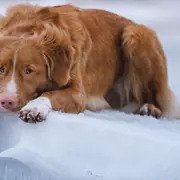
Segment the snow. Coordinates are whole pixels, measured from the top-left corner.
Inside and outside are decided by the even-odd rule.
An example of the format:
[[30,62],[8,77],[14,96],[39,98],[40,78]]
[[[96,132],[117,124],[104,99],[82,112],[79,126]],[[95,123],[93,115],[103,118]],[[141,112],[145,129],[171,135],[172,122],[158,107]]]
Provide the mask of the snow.
[[[163,119],[157,120],[151,117],[144,117],[136,115],[130,115],[116,111],[108,110],[94,113],[87,111],[78,115],[53,112],[49,115],[47,120],[38,124],[27,124],[18,119],[17,114],[0,113],[0,179],[7,180],[23,179],[54,180],[100,180],[176,180],[180,179],[180,174],[179,170],[180,164],[180,121]],[[168,60],[169,84],[179,98],[180,83],[177,79],[180,74],[179,69],[180,65],[178,47],[180,43],[180,39],[178,34],[180,29],[180,24],[177,20],[180,16],[177,6],[179,2],[175,1],[168,2],[161,1],[155,6],[155,1],[148,2],[148,4],[140,1],[140,5],[130,1],[130,5],[123,2],[118,4],[113,1],[104,3],[86,1],[87,4],[82,1],[75,1],[73,2],[84,7],[91,7],[104,8],[132,18],[138,22],[148,24],[156,30],[163,44]],[[32,2],[46,5],[60,3],[59,0],[48,0]],[[11,2],[1,3],[0,11],[4,13],[6,5]],[[61,3],[66,3],[66,1],[61,1]]]

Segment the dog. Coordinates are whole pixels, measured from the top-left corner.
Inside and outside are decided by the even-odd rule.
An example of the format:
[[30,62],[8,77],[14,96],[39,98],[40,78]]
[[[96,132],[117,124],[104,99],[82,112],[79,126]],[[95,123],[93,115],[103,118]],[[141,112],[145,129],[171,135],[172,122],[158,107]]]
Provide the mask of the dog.
[[125,112],[143,115],[149,115],[157,118],[164,117],[169,117],[174,107],[174,95],[168,84],[166,57],[161,44],[154,30],[142,24],[138,24],[131,20],[108,11],[93,9],[83,9],[72,5],[48,6],[45,7],[28,4],[19,4],[8,8],[5,16],[0,19],[0,111],[9,111],[18,112],[21,119],[26,122],[40,122],[46,119],[49,113],[53,110],[68,113],[79,113],[85,110],[96,111],[106,109],[118,109]]

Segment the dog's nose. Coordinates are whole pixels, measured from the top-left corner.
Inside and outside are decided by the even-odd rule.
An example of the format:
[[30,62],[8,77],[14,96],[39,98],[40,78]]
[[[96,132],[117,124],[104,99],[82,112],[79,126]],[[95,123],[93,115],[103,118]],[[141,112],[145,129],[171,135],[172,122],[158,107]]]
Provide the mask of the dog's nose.
[[6,96],[2,97],[1,95],[0,100],[0,104],[3,108],[11,111],[15,108],[16,104],[16,97],[12,96]]

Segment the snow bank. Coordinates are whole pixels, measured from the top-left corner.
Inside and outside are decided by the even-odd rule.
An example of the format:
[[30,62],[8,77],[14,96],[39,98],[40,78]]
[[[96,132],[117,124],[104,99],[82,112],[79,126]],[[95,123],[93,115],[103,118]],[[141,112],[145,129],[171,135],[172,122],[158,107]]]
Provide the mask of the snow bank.
[[[6,144],[6,150],[0,153],[0,157],[11,157],[19,161],[30,168],[32,173],[37,173],[40,177],[45,173],[52,177],[54,174],[57,179],[94,179],[117,180],[115,179],[151,180],[160,179],[167,180],[175,178],[180,178],[179,168],[180,164],[180,121],[155,120],[154,118],[145,118],[112,111],[105,111],[97,113],[92,113],[87,111],[79,115],[52,113],[49,116],[47,121],[39,124],[26,124],[17,119],[15,116],[2,116],[5,118],[1,121],[1,125],[4,124],[4,128],[1,132],[5,132],[10,128],[12,129],[10,134],[2,137]],[[16,165],[16,170],[20,167]],[[14,121],[12,125],[12,118]],[[7,147],[8,144],[10,148]]]

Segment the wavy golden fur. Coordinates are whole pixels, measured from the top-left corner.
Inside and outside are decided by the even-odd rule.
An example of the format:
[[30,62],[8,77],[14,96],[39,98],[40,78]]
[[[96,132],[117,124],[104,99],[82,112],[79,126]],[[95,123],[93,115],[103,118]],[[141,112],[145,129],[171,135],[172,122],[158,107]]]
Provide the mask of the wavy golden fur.
[[[70,5],[47,7],[36,6],[28,4],[21,4],[9,8],[6,14],[1,20],[1,33],[0,42],[4,41],[7,37],[11,39],[9,45],[15,42],[16,46],[12,52],[25,48],[30,53],[37,54],[33,49],[38,50],[37,56],[44,60],[42,66],[46,66],[47,79],[45,83],[31,84],[32,94],[28,96],[24,93],[29,90],[23,85],[23,89],[18,85],[21,91],[20,95],[25,97],[23,101],[27,102],[36,97],[33,93],[37,95],[37,89],[41,89],[37,96],[44,97],[48,97],[51,102],[53,110],[62,111],[69,113],[78,113],[88,109],[93,111],[110,108],[122,109],[132,103],[136,103],[136,108],[130,113],[136,113],[144,115],[151,115],[157,117],[166,116],[172,110],[173,98],[173,94],[168,86],[167,68],[166,59],[162,46],[155,32],[144,25],[140,25],[130,20],[110,12],[102,10],[88,9],[83,9]],[[25,59],[28,53],[24,54],[19,51],[19,55]],[[41,73],[36,78],[43,78]],[[22,101],[18,108],[24,105]],[[19,59],[17,63],[23,63]],[[36,60],[32,59],[32,63]]]

